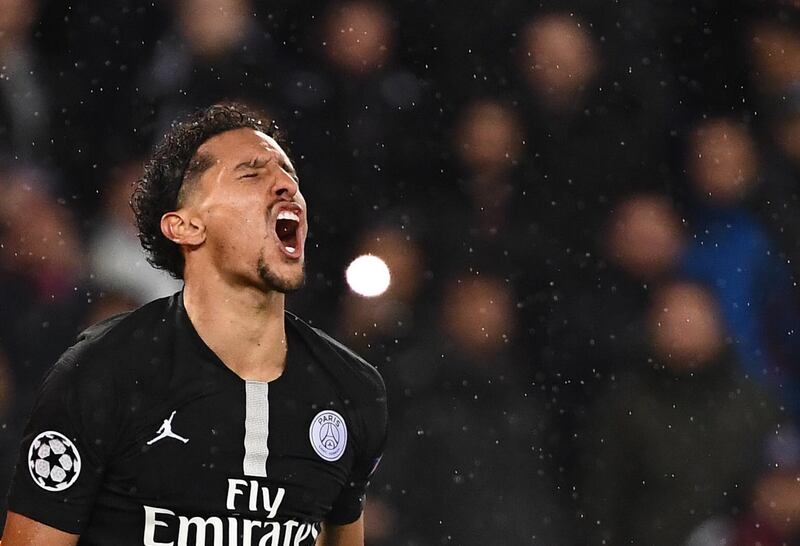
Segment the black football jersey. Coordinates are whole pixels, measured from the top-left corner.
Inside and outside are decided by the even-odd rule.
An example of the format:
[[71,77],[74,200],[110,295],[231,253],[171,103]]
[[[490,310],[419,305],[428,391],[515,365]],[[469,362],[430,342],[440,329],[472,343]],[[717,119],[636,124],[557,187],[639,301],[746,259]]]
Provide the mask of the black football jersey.
[[271,382],[245,381],[223,364],[197,334],[183,307],[182,292],[88,329],[54,366],[44,380],[23,438],[8,509],[67,532],[81,534],[79,545],[202,546],[306,546],[314,543],[323,521],[341,525],[357,520],[362,511],[367,483],[381,456],[387,430],[385,387],[376,370],[344,346],[287,312],[285,318],[288,349],[283,375]]

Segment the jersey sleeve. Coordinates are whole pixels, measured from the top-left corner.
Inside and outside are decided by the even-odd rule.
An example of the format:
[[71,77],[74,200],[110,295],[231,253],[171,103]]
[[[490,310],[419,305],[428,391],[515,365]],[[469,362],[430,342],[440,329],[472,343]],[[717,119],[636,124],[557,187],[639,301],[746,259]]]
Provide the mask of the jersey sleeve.
[[79,352],[72,348],[66,352],[46,376],[40,389],[29,421],[24,431],[8,502],[9,510],[69,533],[80,534],[87,524],[109,455],[109,449],[119,428],[115,423],[116,405],[114,390],[104,376],[83,360]]
[[381,378],[373,368],[374,375],[373,380],[374,397],[368,400],[360,412],[360,420],[362,424],[362,438],[358,441],[355,461],[348,481],[334,503],[331,510],[326,518],[326,522],[336,525],[342,525],[354,522],[359,518],[363,511],[366,498],[366,491],[371,477],[377,468],[383,453],[387,438],[388,430],[388,413],[385,387]]

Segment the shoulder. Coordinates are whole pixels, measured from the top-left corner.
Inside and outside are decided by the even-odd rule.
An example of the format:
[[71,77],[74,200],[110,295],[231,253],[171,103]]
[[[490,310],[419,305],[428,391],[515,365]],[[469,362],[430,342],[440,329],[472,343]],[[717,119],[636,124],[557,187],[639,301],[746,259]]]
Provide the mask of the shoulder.
[[352,420],[357,448],[373,470],[385,444],[388,432],[388,408],[385,384],[378,370],[353,351],[320,329],[313,327],[287,311],[287,326],[291,328],[302,338],[317,364],[324,372],[343,400],[346,413]]
[[171,311],[176,307],[178,294],[172,296],[158,299],[150,302],[133,311],[115,316],[95,324],[84,330],[78,337],[76,347],[80,345],[87,349],[93,347],[101,347],[110,343],[136,343],[143,336],[162,329],[168,324]]
[[158,339],[166,339],[168,331],[172,323],[168,318],[174,302],[174,296],[155,300],[131,312],[118,315],[90,326],[77,337],[76,343],[67,349],[52,368],[45,381],[73,377],[78,380],[92,380],[92,382],[108,380],[126,366],[128,362],[141,361],[140,357],[132,360],[132,355],[141,355],[143,348],[158,346]]
[[385,401],[386,391],[384,381],[377,369],[352,350],[319,328],[313,327],[295,315],[287,311],[287,321],[306,342],[319,361],[330,373],[355,391],[350,394],[359,394],[373,397],[380,401]]

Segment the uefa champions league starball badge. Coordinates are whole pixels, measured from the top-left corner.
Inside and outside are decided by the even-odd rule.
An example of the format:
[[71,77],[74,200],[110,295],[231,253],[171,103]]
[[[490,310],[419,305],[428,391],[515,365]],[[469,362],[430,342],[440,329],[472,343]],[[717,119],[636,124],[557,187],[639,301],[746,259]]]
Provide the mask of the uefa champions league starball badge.
[[34,482],[45,490],[58,492],[69,488],[77,479],[81,470],[81,460],[75,445],[64,435],[55,431],[45,431],[36,436],[30,446],[28,454],[28,463],[30,474]]
[[310,442],[315,452],[323,459],[330,462],[339,460],[342,456],[345,450],[347,442],[347,430],[345,422],[340,414],[331,410],[325,410],[318,413],[312,421],[309,430],[309,436]]

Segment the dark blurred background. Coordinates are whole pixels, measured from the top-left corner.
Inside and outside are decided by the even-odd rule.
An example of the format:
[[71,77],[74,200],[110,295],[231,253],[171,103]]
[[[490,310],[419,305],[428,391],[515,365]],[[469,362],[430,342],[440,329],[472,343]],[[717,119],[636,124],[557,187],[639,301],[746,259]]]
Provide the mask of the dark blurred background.
[[[367,541],[372,546],[541,544],[545,545],[768,546],[800,544],[800,245],[800,5],[797,0],[596,1],[336,1],[174,0],[165,2],[0,0],[0,488],[6,489],[22,427],[43,373],[86,325],[178,289],[180,285],[148,265],[139,247],[127,199],[151,148],[174,117],[221,99],[239,100],[266,111],[283,130],[310,207],[306,289],[290,298],[290,308],[347,343],[380,368],[390,392],[391,438],[368,500]],[[343,271],[352,259],[367,252],[385,260],[393,280],[385,294],[368,300],[349,291]]]

